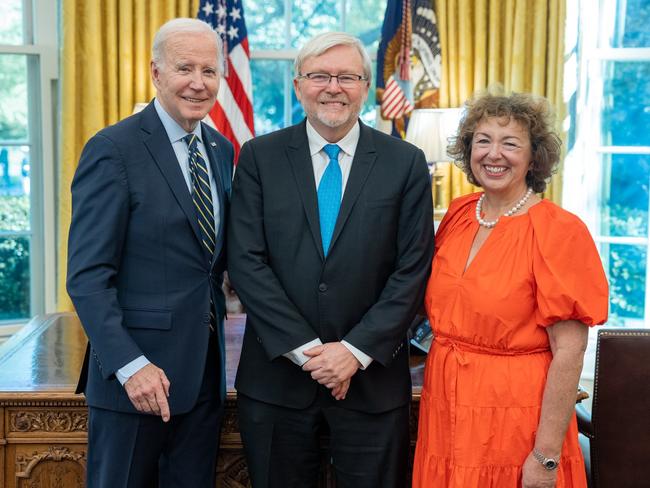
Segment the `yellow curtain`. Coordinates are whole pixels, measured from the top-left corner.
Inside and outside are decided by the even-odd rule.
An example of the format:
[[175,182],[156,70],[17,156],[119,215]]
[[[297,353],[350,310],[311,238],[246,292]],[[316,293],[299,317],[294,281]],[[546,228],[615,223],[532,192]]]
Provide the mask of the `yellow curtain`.
[[155,93],[149,78],[149,63],[152,37],[158,28],[169,19],[177,17],[196,17],[199,0],[104,0],[97,1],[77,0],[63,0],[62,17],[63,48],[61,53],[62,75],[62,114],[58,224],[57,306],[59,310],[71,310],[72,306],[65,290],[67,254],[67,240],[71,209],[70,186],[81,151],[86,141],[99,130],[131,114],[135,103],[149,101]]
[[[565,108],[562,98],[564,47],[565,0],[434,0],[441,43],[442,73],[440,92],[440,108],[459,107],[475,92],[497,83],[502,84],[506,91],[529,92],[547,97],[555,110],[557,118],[557,130],[561,133],[561,123],[565,115]],[[464,174],[454,165],[442,182],[446,187],[442,190],[453,198],[477,190],[466,181]],[[560,204],[561,174],[558,170],[544,196]]]

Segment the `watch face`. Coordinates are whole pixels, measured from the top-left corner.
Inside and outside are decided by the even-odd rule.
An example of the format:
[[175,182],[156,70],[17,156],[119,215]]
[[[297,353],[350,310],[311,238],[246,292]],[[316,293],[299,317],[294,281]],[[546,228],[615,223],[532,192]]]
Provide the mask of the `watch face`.
[[558,464],[555,460],[551,459],[546,459],[543,464],[544,467],[548,470],[552,470],[556,468],[557,468]]

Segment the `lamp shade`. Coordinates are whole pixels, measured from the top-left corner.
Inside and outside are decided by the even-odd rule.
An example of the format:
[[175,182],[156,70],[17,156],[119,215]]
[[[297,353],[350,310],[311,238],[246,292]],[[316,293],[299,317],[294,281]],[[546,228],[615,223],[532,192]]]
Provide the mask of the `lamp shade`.
[[451,108],[449,109],[417,109],[412,112],[409,122],[405,139],[423,150],[428,163],[432,163],[446,161],[450,160],[447,154],[448,139],[456,134],[463,111],[461,108]]

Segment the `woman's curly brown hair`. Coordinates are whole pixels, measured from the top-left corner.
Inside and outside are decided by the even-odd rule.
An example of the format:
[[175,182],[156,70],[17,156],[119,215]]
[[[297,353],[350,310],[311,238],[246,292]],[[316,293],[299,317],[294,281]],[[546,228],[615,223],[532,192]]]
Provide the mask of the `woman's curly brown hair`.
[[491,117],[503,118],[507,119],[506,124],[512,119],[520,123],[523,128],[528,130],[531,146],[532,158],[531,167],[526,176],[526,184],[537,193],[543,192],[559,161],[561,149],[561,140],[552,129],[554,117],[548,100],[542,97],[524,93],[514,93],[510,95],[493,94],[488,92],[475,97],[465,102],[465,112],[458,129],[457,135],[448,147],[448,155],[455,159],[455,164],[466,174],[470,183],[480,186],[471,170],[470,164],[472,144],[474,133],[479,123]]

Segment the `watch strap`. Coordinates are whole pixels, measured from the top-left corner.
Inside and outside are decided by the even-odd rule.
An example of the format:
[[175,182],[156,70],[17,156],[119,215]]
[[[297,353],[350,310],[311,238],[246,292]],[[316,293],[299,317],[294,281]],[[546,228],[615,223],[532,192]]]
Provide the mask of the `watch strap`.
[[549,458],[545,456],[539,451],[535,447],[532,451],[533,456],[545,469],[549,470],[553,470],[557,468],[559,464],[559,459]]

